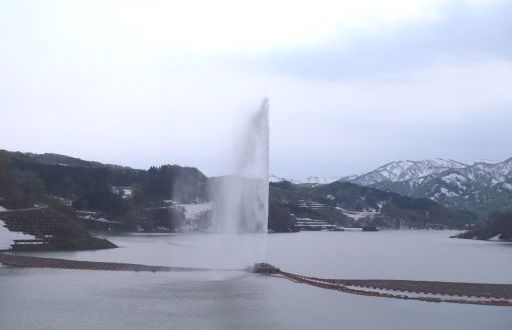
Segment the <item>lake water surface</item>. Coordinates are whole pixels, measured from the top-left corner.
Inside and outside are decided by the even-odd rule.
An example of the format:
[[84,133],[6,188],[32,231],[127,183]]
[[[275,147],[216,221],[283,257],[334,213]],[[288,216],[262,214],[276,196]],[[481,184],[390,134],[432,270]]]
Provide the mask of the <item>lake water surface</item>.
[[[0,329],[265,329],[456,329],[512,329],[512,309],[503,307],[461,305],[444,303],[440,304],[351,295],[236,270],[223,270],[207,272],[165,273],[146,273],[37,269],[0,268]],[[264,250],[261,237],[247,235],[231,240],[223,236],[202,234],[114,236],[108,238],[122,248],[96,251],[40,253],[34,255],[73,259],[143,263],[156,265],[187,266],[239,269],[263,258],[286,271],[320,277],[364,279],[402,279],[505,283],[512,283],[512,244],[507,243],[449,239],[450,231],[391,231],[369,232],[310,232],[268,235]]]

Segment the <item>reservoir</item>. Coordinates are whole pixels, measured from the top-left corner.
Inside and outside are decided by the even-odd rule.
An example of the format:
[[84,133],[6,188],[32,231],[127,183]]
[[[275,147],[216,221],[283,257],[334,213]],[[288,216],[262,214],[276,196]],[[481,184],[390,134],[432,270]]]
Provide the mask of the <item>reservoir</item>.
[[409,301],[352,295],[291,282],[284,279],[248,273],[240,269],[258,261],[267,261],[286,271],[310,276],[350,279],[391,279],[499,283],[512,283],[512,243],[451,239],[452,231],[417,231],[343,232],[305,232],[289,234],[271,234],[263,239],[258,235],[241,235],[234,238],[211,234],[127,235],[106,237],[122,248],[95,251],[30,253],[37,256],[82,260],[140,263],[152,265],[214,268],[218,270],[205,272],[148,273],[43,269],[0,268],[0,329],[301,329],[509,329],[512,325],[512,314],[509,308]]

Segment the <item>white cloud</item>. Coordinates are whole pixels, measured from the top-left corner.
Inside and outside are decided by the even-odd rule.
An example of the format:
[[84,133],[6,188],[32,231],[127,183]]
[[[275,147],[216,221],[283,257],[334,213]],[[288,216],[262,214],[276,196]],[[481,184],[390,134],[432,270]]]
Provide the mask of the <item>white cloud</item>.
[[[84,52],[91,55],[111,50],[116,54],[124,52],[123,56],[134,56],[153,53],[168,56],[184,55],[194,51],[204,54],[251,52],[262,52],[278,49],[308,45],[313,45],[327,41],[332,36],[341,32],[348,35],[354,31],[376,29],[409,21],[428,21],[437,18],[446,1],[436,0],[341,1],[321,0],[312,1],[264,0],[253,2],[228,0],[206,1],[197,0],[183,1],[46,1],[30,7],[14,3],[4,5],[3,16],[12,24],[16,25],[17,32],[26,31],[25,36],[44,43],[67,56],[71,52]],[[14,17],[14,21],[7,16]]]
[[[464,159],[479,158],[505,159],[510,139],[502,130],[510,118],[512,70],[511,61],[490,56],[473,59],[459,57],[433,57],[427,62],[401,70],[383,70],[367,75],[338,74],[335,79],[320,79],[314,75],[295,75],[279,70],[257,71],[229,64],[232,54],[251,59],[261,54],[310,47],[314,49],[326,41],[350,47],[360,34],[379,30],[391,34],[410,23],[428,25],[444,18],[447,1],[317,1],[313,2],[261,1],[252,5],[221,0],[212,2],[100,2],[41,2],[38,7],[13,3],[0,12],[0,28],[11,33],[0,36],[0,43],[8,46],[0,55],[0,113],[4,124],[0,134],[3,148],[39,152],[57,152],[102,161],[144,167],[155,164],[176,163],[197,166],[208,174],[219,174],[226,170],[233,137],[244,113],[258,105],[261,97],[270,96],[272,164],[275,173],[285,176],[338,175],[362,172],[386,161],[403,158],[447,157]],[[328,64],[307,58],[312,69],[334,70]],[[460,143],[477,135],[483,142],[470,146]],[[355,60],[347,56],[344,67],[354,66]],[[491,144],[501,138],[496,148]],[[384,60],[379,67],[390,65]]]
[[[99,160],[145,167],[154,164],[171,162],[197,166],[212,175],[225,171],[237,127],[243,114],[255,108],[262,96],[269,96],[271,103],[272,162],[274,169],[284,175],[291,170],[295,176],[322,173],[332,175],[347,174],[397,157],[414,158],[408,155],[443,156],[467,159],[469,150],[480,157],[504,158],[506,152],[502,149],[497,154],[487,155],[486,148],[459,150],[456,144],[449,141],[440,142],[440,137],[472,136],[468,127],[491,118],[497,118],[497,126],[503,125],[509,116],[512,97],[506,87],[512,85],[512,62],[491,62],[487,63],[462,63],[452,66],[437,66],[403,74],[347,80],[323,81],[272,74],[230,71],[223,68],[197,71],[172,71],[146,77],[144,83],[122,82],[126,75],[112,76],[110,82],[95,82],[93,78],[85,76],[88,84],[78,91],[75,85],[62,85],[59,91],[32,93],[30,98],[6,107],[9,126],[0,132],[0,139],[12,149],[61,152]],[[489,131],[489,139],[498,133]]]

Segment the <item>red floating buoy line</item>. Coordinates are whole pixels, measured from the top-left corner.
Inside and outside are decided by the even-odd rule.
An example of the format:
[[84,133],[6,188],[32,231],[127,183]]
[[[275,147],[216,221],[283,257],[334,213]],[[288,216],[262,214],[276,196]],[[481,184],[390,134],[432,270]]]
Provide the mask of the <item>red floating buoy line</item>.
[[[439,303],[444,302],[462,304],[497,306],[512,307],[512,284],[506,284],[462,283],[452,282],[442,282],[387,280],[357,280],[325,279],[300,275],[286,272],[279,270],[268,275],[278,276],[285,278],[296,283],[301,283],[325,289],[335,290],[346,293],[364,296],[388,298]],[[443,297],[423,296],[420,294],[443,295]],[[401,292],[396,294],[388,291]],[[384,290],[388,292],[379,291],[377,290]]]

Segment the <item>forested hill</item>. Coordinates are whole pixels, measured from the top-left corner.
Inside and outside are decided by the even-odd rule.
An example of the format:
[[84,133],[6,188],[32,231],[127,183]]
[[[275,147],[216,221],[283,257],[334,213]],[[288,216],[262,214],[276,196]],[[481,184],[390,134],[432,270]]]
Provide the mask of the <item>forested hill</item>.
[[470,212],[450,209],[434,201],[423,198],[412,198],[389,192],[345,182],[339,182],[311,187],[293,184],[284,180],[283,182],[271,183],[270,195],[271,211],[278,212],[283,215],[288,212],[298,218],[319,219],[326,219],[330,222],[344,226],[363,225],[373,225],[382,227],[401,228],[441,228],[445,227],[454,228],[462,228],[468,224],[477,223],[479,220],[476,214]]
[[476,228],[455,236],[459,238],[473,239],[477,239],[484,240],[497,238],[498,239],[508,241],[512,241],[512,210],[508,210],[508,211],[497,213],[492,214],[489,218],[486,223],[481,225]]
[[[66,205],[78,212],[85,225],[103,223],[109,226],[115,222],[121,230],[177,230],[188,226],[188,230],[200,230],[207,228],[211,206],[209,192],[210,180],[196,168],[168,165],[143,170],[113,165],[108,165],[55,154],[40,155],[16,152],[0,151],[0,206],[10,209],[28,208],[37,203],[58,207]],[[476,214],[449,209],[429,199],[404,197],[398,194],[345,182],[336,182],[325,185],[312,186],[298,185],[285,181],[270,184],[269,228],[274,231],[295,231],[298,219],[316,219],[340,226],[354,226],[369,225],[398,228],[431,228],[442,227],[459,228],[478,221]]]
[[[208,178],[195,168],[175,165],[168,165],[142,170],[113,165],[108,165],[55,154],[44,154],[40,155],[0,150],[0,205],[9,208],[17,208],[30,207],[36,202],[47,201],[51,196],[72,201],[75,208],[82,209],[90,209],[104,212],[107,216],[114,217],[124,215],[135,206],[150,205],[153,201],[172,200],[183,202],[207,200],[207,190]],[[132,198],[123,198],[123,187]]]

